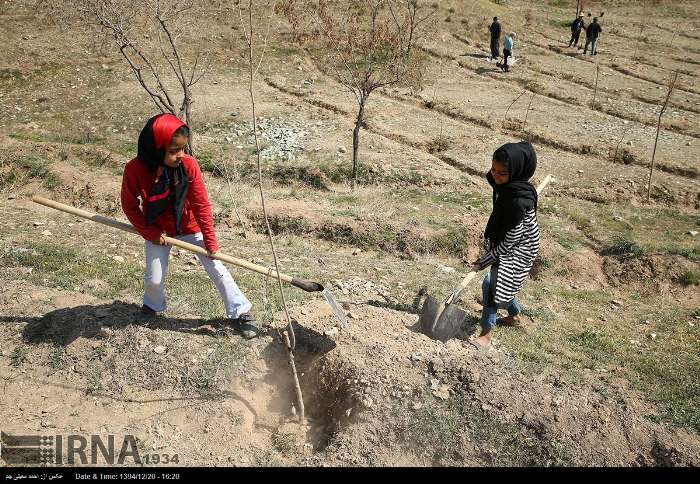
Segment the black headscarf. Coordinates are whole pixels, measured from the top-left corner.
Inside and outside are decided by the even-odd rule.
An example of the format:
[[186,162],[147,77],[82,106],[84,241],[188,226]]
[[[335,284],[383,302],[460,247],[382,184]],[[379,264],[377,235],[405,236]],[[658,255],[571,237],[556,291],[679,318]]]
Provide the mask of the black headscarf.
[[182,214],[187,197],[189,180],[183,162],[175,168],[168,167],[163,164],[166,149],[177,129],[185,124],[173,115],[161,114],[150,118],[139,135],[137,156],[155,176],[160,165],[164,167],[163,173],[153,187],[145,204],[145,213],[147,225],[152,225],[159,216],[172,204],[177,234],[181,234]]
[[504,239],[507,232],[518,225],[524,218],[527,211],[537,208],[538,197],[535,187],[528,181],[533,175],[536,169],[537,159],[534,148],[529,142],[523,141],[518,143],[508,143],[498,148],[494,154],[494,159],[503,160],[509,171],[509,181],[501,185],[496,184],[490,170],[486,175],[487,180],[494,190],[493,210],[487,224],[484,235],[493,244],[498,244]]

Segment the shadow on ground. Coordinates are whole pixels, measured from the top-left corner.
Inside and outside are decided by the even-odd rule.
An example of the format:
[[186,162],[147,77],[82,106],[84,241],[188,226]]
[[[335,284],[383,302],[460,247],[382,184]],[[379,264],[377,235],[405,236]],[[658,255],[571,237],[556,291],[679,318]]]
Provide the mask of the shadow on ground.
[[154,317],[143,314],[139,305],[116,301],[108,304],[88,305],[57,309],[38,317],[14,316],[10,315],[0,316],[0,323],[27,323],[22,333],[23,338],[28,344],[49,343],[62,346],[68,346],[79,337],[100,339],[104,337],[102,327],[118,329],[135,324],[154,329],[213,335],[229,333],[233,331],[224,318],[206,320],[195,318],[176,318],[161,316]]

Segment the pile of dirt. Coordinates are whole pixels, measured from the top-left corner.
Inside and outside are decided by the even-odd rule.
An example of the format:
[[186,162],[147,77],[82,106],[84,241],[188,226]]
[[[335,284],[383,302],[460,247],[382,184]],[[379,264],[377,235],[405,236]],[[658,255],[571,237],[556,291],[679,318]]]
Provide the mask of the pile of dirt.
[[[650,406],[624,379],[590,372],[580,385],[566,383],[553,372],[534,379],[520,371],[515,360],[500,349],[482,353],[455,339],[444,343],[430,339],[416,330],[417,316],[409,313],[364,305],[353,307],[355,315],[347,329],[334,328],[333,316],[322,303],[305,306],[299,320],[313,335],[323,335],[336,346],[324,354],[323,361],[307,368],[316,368],[315,374],[334,375],[318,388],[334,388],[322,394],[332,395],[333,407],[327,410],[335,432],[326,436],[329,444],[305,463],[353,465],[400,464],[405,461],[450,465],[536,465],[559,464],[588,465],[696,465],[700,463],[699,436],[686,431],[667,428],[649,421]],[[440,439],[449,439],[453,447],[438,457],[434,454],[442,446]],[[612,398],[606,389],[617,389],[625,402]],[[443,428],[446,418],[460,422],[453,428]],[[432,440],[416,432],[437,432]],[[318,395],[307,394],[307,400],[314,401]]]
[[678,255],[646,255],[638,257],[623,257],[607,256],[603,258],[603,269],[611,285],[618,286],[625,286],[634,288],[641,287],[651,287],[655,289],[667,289],[673,286],[677,287],[686,287],[686,278],[688,273],[700,273],[700,264]]

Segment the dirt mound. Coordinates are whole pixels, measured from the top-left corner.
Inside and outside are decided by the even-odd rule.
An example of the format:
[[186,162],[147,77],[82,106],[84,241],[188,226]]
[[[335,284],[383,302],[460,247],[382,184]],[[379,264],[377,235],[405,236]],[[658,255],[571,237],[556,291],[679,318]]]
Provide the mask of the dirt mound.
[[617,286],[626,285],[649,287],[656,289],[667,289],[673,286],[682,287],[692,285],[693,281],[689,279],[689,274],[698,274],[700,270],[700,264],[678,255],[645,255],[647,256],[623,258],[611,256],[603,257],[603,269],[611,285]]
[[[410,461],[436,464],[509,465],[691,465],[699,463],[698,436],[681,430],[668,430],[648,420],[649,406],[625,381],[614,376],[604,377],[589,373],[582,385],[565,384],[555,373],[534,380],[520,371],[516,362],[505,351],[477,352],[455,339],[441,344],[416,331],[417,315],[368,305],[353,306],[349,329],[334,328],[333,317],[323,304],[313,304],[296,313],[304,325],[332,340],[335,344],[312,373],[333,376],[320,388],[335,388],[324,395],[343,395],[342,401],[329,409],[335,432],[328,434],[328,446],[309,460],[346,464],[399,464],[402,460],[391,456],[412,454]],[[619,389],[624,402],[613,399],[607,389]],[[306,395],[312,401],[318,396]]]
[[540,250],[540,254],[533,265],[530,275],[533,280],[552,280],[556,278],[562,279],[567,284],[574,284],[578,287],[589,289],[600,289],[608,286],[608,280],[602,266],[603,260],[595,251],[588,247],[583,247],[573,250],[567,250],[558,244],[543,241]]

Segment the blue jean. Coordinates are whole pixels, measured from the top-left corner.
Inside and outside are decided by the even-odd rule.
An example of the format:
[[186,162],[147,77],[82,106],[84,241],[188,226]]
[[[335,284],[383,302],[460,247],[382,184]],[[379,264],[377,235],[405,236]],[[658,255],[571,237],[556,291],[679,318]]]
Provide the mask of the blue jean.
[[497,266],[493,265],[483,280],[482,287],[483,307],[481,321],[482,329],[487,331],[495,329],[497,322],[497,309],[507,309],[509,316],[516,316],[522,311],[522,307],[514,297],[510,302],[504,303],[499,303],[492,305],[491,299],[491,294],[495,294],[496,289],[495,285],[497,278]]
[[594,38],[591,42],[591,55],[593,55],[597,54],[597,46],[598,38]]

